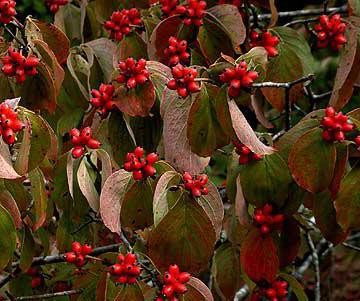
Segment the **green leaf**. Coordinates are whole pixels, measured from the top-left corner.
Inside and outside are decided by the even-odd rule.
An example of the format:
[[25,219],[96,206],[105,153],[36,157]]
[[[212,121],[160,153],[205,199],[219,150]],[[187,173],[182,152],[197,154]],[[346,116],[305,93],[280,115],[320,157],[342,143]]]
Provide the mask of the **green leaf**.
[[70,2],[69,5],[61,6],[59,10],[55,16],[54,24],[62,30],[70,40],[70,44],[72,45],[81,43],[83,40],[83,23],[81,15],[81,9]]
[[[23,224],[20,211],[17,202],[14,198],[12,194],[7,190],[6,189],[6,185],[1,185],[0,198],[0,205],[2,205],[10,214],[16,227],[16,229],[20,229],[23,225]],[[18,202],[21,204],[21,201]]]
[[147,59],[148,55],[147,54],[147,46],[145,42],[141,37],[140,35],[136,33],[131,33],[133,34],[128,35],[122,39],[116,49],[115,54],[114,52],[113,62],[114,66],[117,66],[119,61],[127,59],[128,57],[132,57],[137,60],[143,58]]
[[149,179],[145,181],[137,181],[127,190],[122,203],[121,212],[121,224],[125,227],[135,230],[147,228],[153,224],[153,190]]
[[319,228],[323,236],[328,240],[335,244],[339,244],[345,240],[349,232],[343,230],[340,226],[337,221],[336,212],[333,199],[331,197],[331,193],[327,190],[320,193],[314,195],[313,209],[313,213],[316,221],[316,224]]
[[45,189],[45,182],[44,176],[42,172],[38,167],[29,172],[29,177],[31,184],[31,194],[33,198],[34,202],[35,216],[35,221],[33,224],[33,230],[34,232],[43,225],[46,219],[47,201],[47,195]]
[[[277,47],[279,55],[269,60],[267,71],[266,81],[279,82],[288,82],[313,73],[314,71],[314,60],[309,46],[302,34],[295,30],[288,27],[276,27],[269,30],[280,38],[280,42]],[[285,94],[284,89],[270,88],[263,88],[262,90],[267,100],[280,112],[282,112],[285,104]],[[291,99],[296,99],[298,91],[302,89],[302,85],[298,85],[293,88],[290,94]]]
[[120,233],[121,227],[120,217],[121,211],[121,207],[125,197],[126,192],[130,186],[133,182],[132,178],[132,174],[123,170],[119,170],[111,175],[107,180],[104,185],[100,197],[100,213],[105,226],[115,233]]
[[141,289],[138,284],[135,284],[131,285],[124,285],[122,286],[120,291],[116,296],[114,300],[115,301],[129,301],[127,300],[136,301],[143,301],[144,299]]
[[316,128],[307,132],[298,139],[293,146],[289,155],[288,164],[293,177],[297,184],[308,191],[314,193],[324,191],[330,184],[333,177],[336,159],[336,149],[334,144],[324,141],[322,137],[322,129]]
[[81,191],[87,200],[90,206],[95,212],[99,212],[99,195],[96,189],[95,184],[95,180],[92,175],[94,172],[94,170],[90,169],[89,163],[87,162],[88,158],[87,156],[84,156],[81,161],[79,167],[77,171],[77,180]]
[[187,135],[192,151],[197,154],[204,157],[212,155],[215,150],[228,144],[229,139],[222,130],[217,119],[214,102],[219,91],[219,88],[210,84],[203,84],[200,93],[196,95],[190,110],[188,120]]
[[16,248],[16,231],[14,223],[11,216],[7,210],[0,204],[0,235],[3,239],[0,239],[0,270],[3,270],[5,268],[12,257],[14,252]]
[[[209,14],[208,13],[204,19],[204,25],[199,28],[199,32],[197,37],[200,48],[202,52],[206,59],[213,63],[220,57],[221,53],[232,56],[234,53],[232,42],[229,37],[225,29],[219,24],[218,20]],[[221,47],[218,46],[221,45]]]
[[289,185],[291,184],[292,180],[291,176],[286,163],[279,154],[275,153],[271,155],[264,156],[262,160],[253,162],[246,165],[243,165],[240,171],[241,186],[246,200],[255,205],[260,207],[269,202],[275,203],[281,208],[288,196],[289,190]]
[[236,293],[242,285],[241,272],[240,262],[239,255],[240,257],[239,251],[235,248],[229,243],[225,243],[218,248],[215,252],[213,259],[212,267],[212,271],[213,283],[217,293],[222,297],[222,300],[233,300]]
[[360,182],[360,167],[354,167],[345,177],[342,182],[336,199],[335,200],[335,206],[337,214],[337,220],[345,232],[346,231],[360,228],[360,222],[359,218],[360,210],[360,192],[359,188]]
[[76,108],[76,109],[70,111],[60,117],[57,123],[57,134],[61,136],[63,136],[67,133],[73,128],[77,128],[81,122],[84,115],[84,110],[80,108]]
[[[175,262],[179,265],[181,269],[195,274],[201,271],[207,266],[212,254],[216,239],[215,230],[208,216],[201,206],[194,200],[189,198],[186,193],[183,196],[161,221],[156,228],[151,231],[149,241],[149,256],[161,271],[167,270],[169,265]],[[157,247],[161,244],[161,248]]]
[[303,286],[292,276],[284,273],[281,273],[279,274],[280,278],[281,278],[288,282],[291,288],[296,296],[298,301],[308,301],[308,299],[304,290]]
[[35,247],[35,242],[32,234],[30,230],[27,226],[24,226],[22,242],[21,251],[20,261],[20,265],[19,265],[22,271],[26,272],[31,266],[33,258],[35,255],[36,250]]

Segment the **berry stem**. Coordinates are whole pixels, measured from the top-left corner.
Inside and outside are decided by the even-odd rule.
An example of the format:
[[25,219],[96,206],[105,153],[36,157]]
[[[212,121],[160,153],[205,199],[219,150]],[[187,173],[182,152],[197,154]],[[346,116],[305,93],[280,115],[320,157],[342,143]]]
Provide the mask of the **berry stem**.
[[27,45],[16,36],[15,36],[9,28],[5,25],[3,26],[6,32],[15,40],[23,47],[26,49],[28,48]]

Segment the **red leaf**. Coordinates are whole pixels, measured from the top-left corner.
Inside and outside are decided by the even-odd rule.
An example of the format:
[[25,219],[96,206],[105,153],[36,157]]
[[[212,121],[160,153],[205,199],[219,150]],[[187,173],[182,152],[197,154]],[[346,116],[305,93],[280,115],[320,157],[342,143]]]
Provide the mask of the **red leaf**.
[[300,229],[296,221],[292,218],[285,220],[280,237],[279,248],[280,266],[285,267],[291,264],[295,259],[297,257],[301,242]]
[[185,301],[195,301],[193,300],[200,301],[212,301],[214,300],[212,294],[210,290],[202,281],[197,278],[193,277],[191,277],[191,278],[187,284],[188,290],[188,292],[184,295],[185,299]]
[[241,247],[241,256],[240,258],[242,267],[251,280],[255,282],[260,282],[261,280],[265,280],[270,283],[274,281],[276,278],[277,273],[279,269],[279,259],[277,253],[277,249],[272,237],[270,236],[262,236],[258,229],[253,229],[249,234],[243,243]]

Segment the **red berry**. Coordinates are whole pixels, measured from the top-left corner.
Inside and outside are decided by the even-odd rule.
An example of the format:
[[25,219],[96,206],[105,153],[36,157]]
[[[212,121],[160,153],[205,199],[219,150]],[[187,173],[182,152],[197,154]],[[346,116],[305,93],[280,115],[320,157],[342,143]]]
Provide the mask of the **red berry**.
[[41,286],[43,281],[41,277],[34,277],[36,278],[32,278],[31,283],[31,287],[34,289],[40,286]]
[[80,158],[85,152],[85,148],[82,146],[77,146],[73,148],[72,151],[72,155],[74,159]]
[[69,263],[74,263],[77,257],[75,253],[73,252],[69,252],[65,254],[65,261]]
[[115,264],[111,266],[110,269],[110,273],[113,275],[121,275],[123,271],[122,265],[120,264]]
[[81,267],[82,267],[86,264],[85,257],[83,255],[79,254],[78,256],[77,254],[77,257],[75,261],[75,265],[80,268]]
[[101,145],[101,142],[95,139],[89,139],[88,143],[87,141],[87,146],[92,149],[99,149]]
[[82,245],[78,242],[76,241],[72,243],[72,251],[78,254],[80,254],[82,250]]
[[85,256],[91,254],[93,252],[93,248],[89,245],[88,244],[84,244],[82,247],[81,252],[81,254]]

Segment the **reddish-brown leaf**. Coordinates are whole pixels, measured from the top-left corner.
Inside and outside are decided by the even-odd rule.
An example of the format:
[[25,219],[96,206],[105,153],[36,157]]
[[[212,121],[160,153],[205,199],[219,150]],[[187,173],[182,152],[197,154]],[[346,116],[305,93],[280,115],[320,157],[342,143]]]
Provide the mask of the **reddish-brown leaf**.
[[276,278],[277,273],[279,269],[279,258],[277,252],[277,248],[272,237],[269,235],[263,236],[258,229],[253,229],[248,235],[241,247],[240,257],[241,261],[241,265],[249,278],[255,282],[259,282],[265,280],[271,284]]
[[329,187],[329,189],[332,193],[332,197],[335,198],[340,187],[341,182],[343,177],[344,177],[346,171],[346,167],[348,160],[349,154],[349,150],[348,145],[344,144],[337,144],[336,147],[336,163],[334,171],[334,176]]
[[0,143],[0,177],[6,179],[15,179],[20,177],[20,176],[15,170],[13,167],[11,157],[9,150],[8,145],[5,144],[1,138]]
[[5,190],[4,190],[0,192],[0,203],[10,214],[11,215],[16,228],[19,229],[22,227],[22,223],[21,214],[16,202],[12,195],[11,195],[9,191]]
[[188,291],[184,296],[184,300],[187,301],[212,301],[214,300],[210,290],[202,281],[197,278],[193,277],[191,277],[191,278],[187,284]]
[[300,229],[297,223],[293,218],[285,219],[280,236],[279,246],[279,250],[280,266],[285,267],[291,264],[295,259],[297,257],[301,242]]

